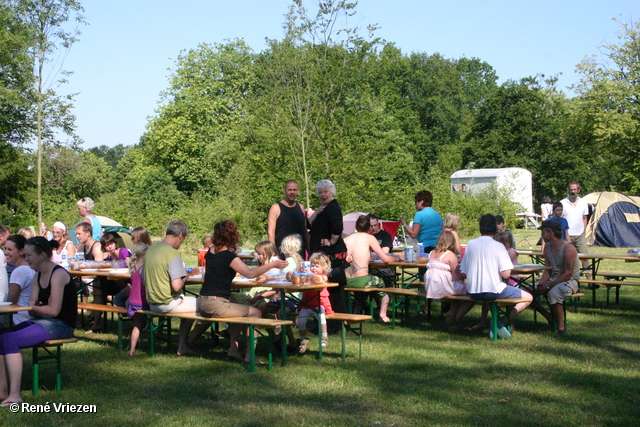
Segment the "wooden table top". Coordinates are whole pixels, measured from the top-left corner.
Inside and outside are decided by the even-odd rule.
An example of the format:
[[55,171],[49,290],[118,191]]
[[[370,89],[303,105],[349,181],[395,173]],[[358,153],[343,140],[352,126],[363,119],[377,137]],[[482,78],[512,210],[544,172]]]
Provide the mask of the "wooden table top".
[[514,264],[514,268],[511,271],[512,274],[530,274],[543,271],[553,269],[549,266],[547,266],[536,264]]
[[[600,259],[623,260],[626,262],[640,262],[640,256],[635,255],[619,254],[610,254],[578,253],[579,259]],[[518,251],[519,255],[532,256],[536,256],[543,257],[543,252],[541,251]]]
[[16,304],[13,304],[9,305],[4,305],[0,306],[0,315],[13,314],[20,312],[27,311],[29,311],[33,308],[30,306],[21,306]]

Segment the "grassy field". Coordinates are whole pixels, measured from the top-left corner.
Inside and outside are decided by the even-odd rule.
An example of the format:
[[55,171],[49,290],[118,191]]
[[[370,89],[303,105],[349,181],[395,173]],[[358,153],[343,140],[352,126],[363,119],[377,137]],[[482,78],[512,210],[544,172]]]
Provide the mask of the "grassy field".
[[[2,426],[24,425],[35,426],[192,426],[455,426],[637,426],[640,418],[640,340],[637,327],[640,310],[640,289],[622,287],[620,307],[605,307],[604,290],[598,289],[598,307],[590,307],[590,290],[576,313],[568,314],[568,337],[558,338],[544,322],[534,323],[532,312],[526,311],[516,320],[516,330],[511,340],[490,341],[485,332],[448,334],[439,316],[439,304],[435,304],[434,319],[429,324],[423,315],[414,315],[394,330],[382,324],[366,324],[362,361],[354,357],[358,341],[349,341],[347,363],[340,362],[340,339],[331,336],[323,362],[316,361],[316,344],[312,344],[307,355],[290,357],[288,367],[277,366],[272,372],[262,368],[252,375],[240,364],[225,360],[226,348],[213,348],[209,338],[199,342],[199,349],[207,352],[203,358],[180,358],[165,351],[150,359],[146,339],[141,341],[139,354],[132,358],[117,352],[115,334],[94,334],[87,338],[78,330],[79,343],[64,348],[64,389],[60,392],[42,390],[36,398],[30,393],[30,355],[25,353],[25,372],[23,376],[23,398],[32,404],[61,403],[97,405],[96,414],[12,413],[5,407],[0,413]],[[600,271],[640,271],[640,264],[604,261]],[[41,383],[53,387],[52,366],[41,367]],[[466,326],[477,322],[480,309],[475,307],[464,320]],[[623,253],[627,250],[592,248],[593,253]],[[529,241],[536,243],[539,233],[531,231]],[[517,242],[524,241],[525,231],[516,233]]]

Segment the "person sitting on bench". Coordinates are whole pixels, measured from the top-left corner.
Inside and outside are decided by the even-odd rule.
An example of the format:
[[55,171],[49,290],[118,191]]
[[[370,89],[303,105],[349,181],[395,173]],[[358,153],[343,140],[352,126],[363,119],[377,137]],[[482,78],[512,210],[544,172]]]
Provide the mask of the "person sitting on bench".
[[62,267],[54,263],[50,259],[53,251],[58,245],[57,241],[49,241],[43,237],[37,236],[27,240],[24,250],[26,260],[30,267],[37,272],[32,283],[32,290],[29,304],[32,308],[29,314],[34,318],[16,325],[0,335],[0,398],[2,402],[0,407],[22,402],[21,393],[22,357],[19,349],[38,345],[48,340],[73,337],[77,314],[77,299],[75,286],[69,273]]
[[563,304],[565,300],[578,291],[578,282],[580,275],[580,263],[576,247],[562,239],[563,230],[559,222],[550,219],[543,222],[540,228],[543,240],[547,243],[544,248],[545,265],[552,267],[552,270],[545,270],[541,278],[535,285],[537,293],[546,296],[552,312],[547,311],[539,301],[533,301],[531,307],[542,314],[552,326],[554,316],[557,323],[559,335],[566,335],[564,321]]

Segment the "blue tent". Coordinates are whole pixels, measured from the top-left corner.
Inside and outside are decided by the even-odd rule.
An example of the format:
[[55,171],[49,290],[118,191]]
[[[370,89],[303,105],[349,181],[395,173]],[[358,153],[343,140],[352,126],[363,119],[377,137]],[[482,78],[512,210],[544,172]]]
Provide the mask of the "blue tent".
[[631,247],[640,248],[640,197],[628,196],[615,192],[603,192],[601,193],[592,193],[583,198],[590,204],[595,205],[595,210],[587,226],[586,237],[588,244],[596,246],[615,247]]

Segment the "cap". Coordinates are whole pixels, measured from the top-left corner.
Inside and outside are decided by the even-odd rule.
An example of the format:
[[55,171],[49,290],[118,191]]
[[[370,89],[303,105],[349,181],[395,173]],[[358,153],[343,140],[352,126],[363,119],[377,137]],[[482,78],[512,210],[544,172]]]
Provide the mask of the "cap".
[[555,220],[545,220],[539,228],[538,226],[538,230],[542,230],[543,228],[547,228],[553,231],[557,231],[561,232],[562,228],[559,222]]

